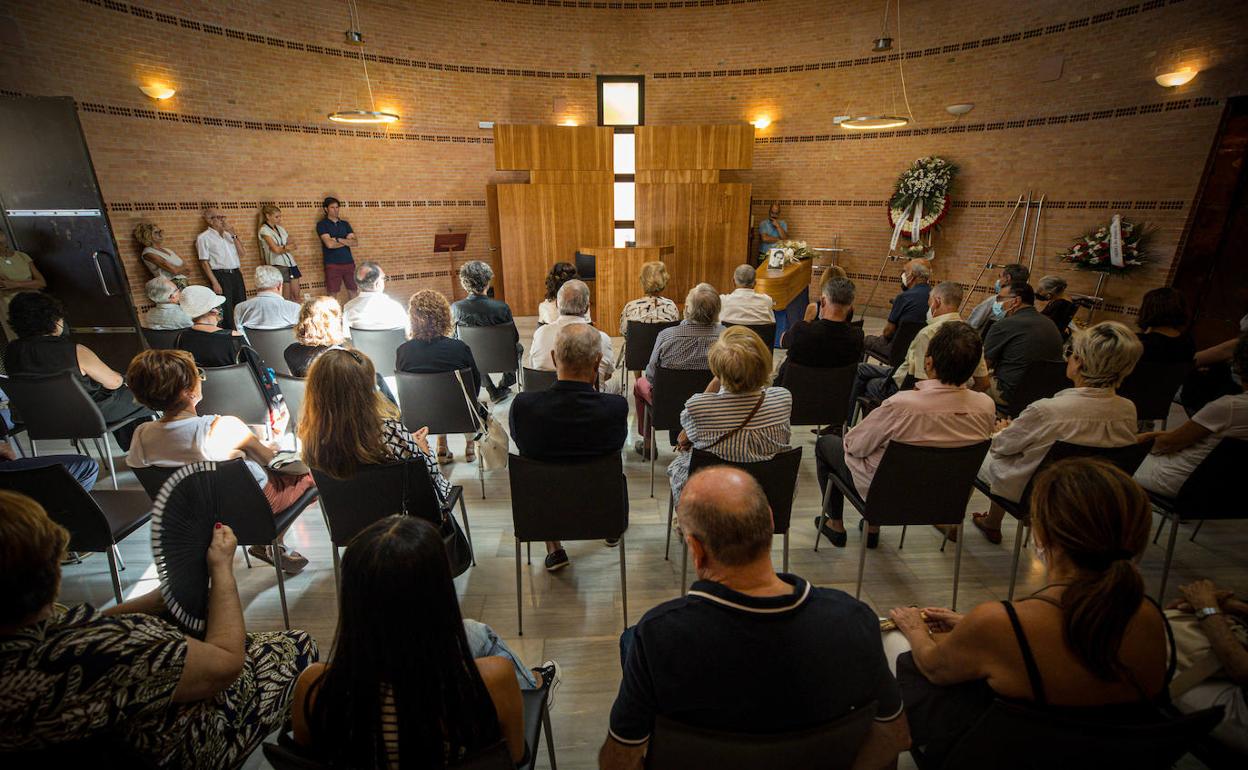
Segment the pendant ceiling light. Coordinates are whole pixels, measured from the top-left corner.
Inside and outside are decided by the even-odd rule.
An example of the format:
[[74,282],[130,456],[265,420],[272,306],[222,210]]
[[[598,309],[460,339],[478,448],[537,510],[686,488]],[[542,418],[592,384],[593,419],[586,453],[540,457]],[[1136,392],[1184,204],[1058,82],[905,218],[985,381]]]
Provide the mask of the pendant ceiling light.
[[[853,130],[880,130],[903,127],[914,121],[906,93],[903,64],[904,54],[901,49],[900,12],[900,0],[896,0],[897,38],[898,50],[897,57],[900,82],[906,105],[907,116],[888,114],[855,115],[846,117],[838,117],[834,121],[844,129]],[[889,5],[895,0],[885,0],[883,27],[879,37],[874,40],[872,50],[878,53],[892,50],[893,38],[889,36],[887,27],[888,23]]]
[[846,129],[875,130],[893,128],[905,126],[910,122],[906,116],[870,115],[853,117],[841,122],[841,127]]
[[331,121],[350,124],[389,124],[399,120],[401,116],[392,112],[377,110],[363,48],[364,44],[363,35],[359,25],[358,9],[354,0],[348,0],[348,8],[350,19],[350,27],[346,32],[347,41],[360,45],[360,58],[363,68],[371,109],[357,109],[339,110],[331,113],[327,116]]

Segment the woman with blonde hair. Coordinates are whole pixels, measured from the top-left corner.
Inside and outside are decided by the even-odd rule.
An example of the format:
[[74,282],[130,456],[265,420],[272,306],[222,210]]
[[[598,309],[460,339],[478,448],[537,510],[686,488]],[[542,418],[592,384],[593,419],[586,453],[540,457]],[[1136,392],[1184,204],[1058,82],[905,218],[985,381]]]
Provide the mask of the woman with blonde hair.
[[313,362],[327,350],[344,344],[344,324],[341,306],[333,296],[319,296],[303,302],[294,331],[295,341],[284,350],[284,358],[293,376],[305,377]]
[[309,369],[303,406],[298,426],[304,462],[310,467],[338,479],[351,478],[359,467],[409,459],[423,459],[440,502],[447,503],[451,485],[440,473],[438,464],[427,443],[427,427],[411,433],[400,422],[398,409],[376,390],[376,370],[368,357],[354,350],[335,347],[318,357]]
[[661,296],[671,277],[663,261],[653,261],[643,264],[640,276],[641,287],[645,296],[628,302],[622,309],[619,325],[621,335],[627,337],[627,326],[630,321],[649,323],[671,322],[680,320],[680,312],[674,301]]
[[188,284],[187,269],[183,260],[172,250],[163,246],[163,230],[158,226],[149,222],[140,222],[133,230],[134,237],[143,247],[141,259],[153,277],[164,277],[172,280],[179,289],[185,289]]
[[266,264],[276,267],[283,275],[283,288],[282,295],[288,300],[299,301],[301,272],[294,259],[295,244],[282,224],[281,210],[272,204],[261,207],[259,218],[258,238],[260,243],[260,250]]
[[783,387],[769,387],[772,361],[771,352],[758,335],[746,327],[736,326],[724,331],[708,351],[708,365],[714,376],[704,392],[690,396],[680,417],[682,429],[678,439],[678,452],[668,469],[674,503],[678,504],[680,493],[687,479],[692,448],[707,450],[730,462],[754,462],[768,460],[788,449],[791,436],[791,394]]

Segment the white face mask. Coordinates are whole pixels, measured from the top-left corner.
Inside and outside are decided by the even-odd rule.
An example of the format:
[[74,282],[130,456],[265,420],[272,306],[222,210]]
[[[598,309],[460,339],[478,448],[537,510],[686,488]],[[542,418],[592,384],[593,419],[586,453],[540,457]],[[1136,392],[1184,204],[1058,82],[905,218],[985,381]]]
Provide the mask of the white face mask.
[[933,319],[933,310],[929,307],[926,314],[926,322],[930,324]]
[[909,282],[907,273],[903,272],[900,279],[903,289],[908,288]]

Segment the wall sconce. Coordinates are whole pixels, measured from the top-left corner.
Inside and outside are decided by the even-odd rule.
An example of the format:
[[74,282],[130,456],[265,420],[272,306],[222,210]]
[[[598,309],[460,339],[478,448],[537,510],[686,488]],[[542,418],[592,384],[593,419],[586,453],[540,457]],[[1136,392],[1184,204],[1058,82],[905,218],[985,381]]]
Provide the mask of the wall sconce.
[[1156,82],[1161,86],[1169,88],[1181,86],[1191,81],[1199,71],[1191,67],[1185,67],[1176,71],[1160,74],[1155,77]]
[[140,86],[140,90],[147,96],[155,100],[160,101],[166,100],[175,95],[176,89],[163,84],[158,83],[154,84]]
[[768,115],[762,115],[755,119],[752,124],[756,129],[761,130],[765,129],[771,125],[772,121]]
[[574,119],[570,118],[566,118],[557,125],[568,127],[575,127],[579,124]]

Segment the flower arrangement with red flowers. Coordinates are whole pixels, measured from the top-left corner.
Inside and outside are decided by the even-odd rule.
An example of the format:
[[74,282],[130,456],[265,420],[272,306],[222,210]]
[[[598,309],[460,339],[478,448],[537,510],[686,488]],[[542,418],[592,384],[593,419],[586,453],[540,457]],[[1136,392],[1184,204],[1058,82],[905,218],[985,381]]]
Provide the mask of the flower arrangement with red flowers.
[[1147,263],[1148,246],[1155,229],[1143,223],[1134,223],[1123,220],[1121,224],[1122,246],[1122,266],[1113,265],[1110,255],[1110,225],[1105,225],[1077,239],[1070,249],[1058,254],[1062,261],[1070,263],[1079,269],[1118,274],[1124,274]]

